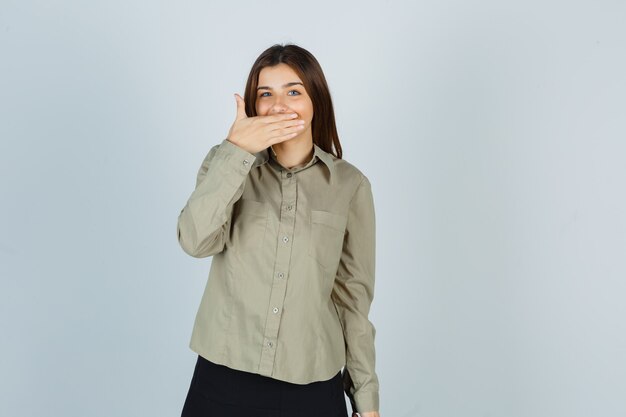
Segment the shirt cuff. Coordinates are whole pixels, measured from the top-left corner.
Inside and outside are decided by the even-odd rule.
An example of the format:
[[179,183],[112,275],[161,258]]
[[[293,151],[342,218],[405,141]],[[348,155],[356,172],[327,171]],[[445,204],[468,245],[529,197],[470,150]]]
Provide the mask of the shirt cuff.
[[363,413],[375,411],[379,412],[379,395],[378,391],[366,391],[362,392],[356,392],[354,395],[354,401],[356,406],[356,410],[352,410],[359,413]]
[[221,158],[230,160],[242,167],[245,171],[249,171],[257,157],[256,155],[249,152],[225,138],[220,144],[218,148],[218,154]]

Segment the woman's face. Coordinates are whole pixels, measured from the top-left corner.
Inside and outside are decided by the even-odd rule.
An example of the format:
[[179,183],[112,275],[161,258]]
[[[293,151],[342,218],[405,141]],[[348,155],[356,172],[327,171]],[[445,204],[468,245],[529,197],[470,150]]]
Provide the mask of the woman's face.
[[256,109],[257,115],[263,116],[284,113],[294,112],[298,115],[297,119],[301,119],[305,121],[304,128],[297,136],[290,140],[306,137],[312,138],[311,127],[311,122],[313,118],[313,105],[311,100],[300,79],[294,70],[286,64],[282,63],[271,67],[264,67],[259,74],[256,101]]

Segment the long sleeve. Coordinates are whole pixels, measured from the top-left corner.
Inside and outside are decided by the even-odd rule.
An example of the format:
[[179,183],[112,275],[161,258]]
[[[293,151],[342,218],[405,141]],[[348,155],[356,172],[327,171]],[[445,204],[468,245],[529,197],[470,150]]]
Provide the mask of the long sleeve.
[[246,178],[256,158],[254,154],[250,153],[225,138],[221,143],[212,147],[203,161],[197,175],[195,188],[178,217],[177,234],[179,244],[186,253],[194,257],[201,258],[211,256],[223,251],[225,245],[229,238],[230,225],[234,204],[242,196]]
[[375,368],[375,339],[376,329],[368,318],[369,311],[374,295],[375,273],[375,213],[370,181],[364,175],[355,194],[351,200],[343,249],[332,293],[332,298],[342,324],[346,346],[346,364],[342,375],[345,392],[349,398],[354,412],[379,411],[379,383]]

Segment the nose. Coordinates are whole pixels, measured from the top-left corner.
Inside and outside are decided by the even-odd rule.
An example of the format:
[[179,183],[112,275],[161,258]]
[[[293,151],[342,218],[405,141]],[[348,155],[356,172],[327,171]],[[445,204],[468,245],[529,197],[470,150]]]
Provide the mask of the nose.
[[278,114],[285,113],[289,111],[288,107],[282,102],[280,98],[277,98],[273,103],[270,110],[270,114]]

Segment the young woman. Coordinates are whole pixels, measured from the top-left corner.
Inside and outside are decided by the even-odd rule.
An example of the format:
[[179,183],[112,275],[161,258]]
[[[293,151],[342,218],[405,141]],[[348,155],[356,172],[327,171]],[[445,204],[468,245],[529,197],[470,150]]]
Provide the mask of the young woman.
[[226,139],[209,150],[198,171],[195,189],[179,215],[177,237],[184,252],[198,258],[213,256],[209,277],[194,324],[190,348],[199,355],[181,416],[230,417],[248,416],[317,417],[346,417],[345,391],[351,403],[354,416],[379,417],[379,383],[375,368],[375,329],[368,316],[374,293],[375,251],[375,213],[370,181],[360,170],[342,158],[330,93],[322,70],[314,55],[295,44],[268,47],[256,60],[248,76],[244,98],[236,95],[237,115]]

